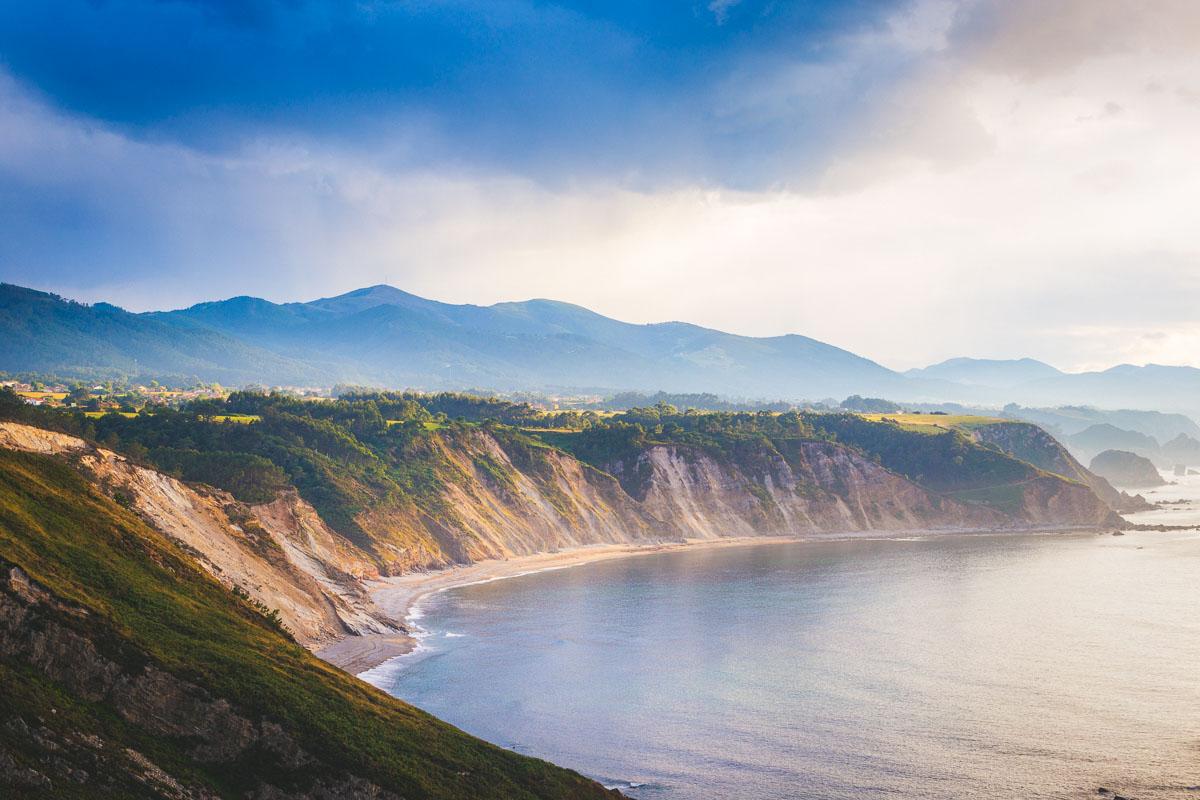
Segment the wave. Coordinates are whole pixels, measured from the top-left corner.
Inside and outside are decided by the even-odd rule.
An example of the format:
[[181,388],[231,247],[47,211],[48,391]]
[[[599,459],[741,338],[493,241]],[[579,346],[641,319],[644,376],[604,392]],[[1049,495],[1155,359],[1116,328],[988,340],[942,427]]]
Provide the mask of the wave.
[[639,782],[622,780],[606,781],[600,781],[605,789],[613,790],[614,789],[621,790],[643,788],[647,784]]

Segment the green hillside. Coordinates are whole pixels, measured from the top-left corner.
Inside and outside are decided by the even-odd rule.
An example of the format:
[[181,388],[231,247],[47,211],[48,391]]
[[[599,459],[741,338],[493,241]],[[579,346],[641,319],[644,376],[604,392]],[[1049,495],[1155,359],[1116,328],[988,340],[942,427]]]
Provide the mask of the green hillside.
[[601,787],[573,773],[481,742],[319,661],[297,645],[267,617],[204,574],[160,534],[90,486],[65,462],[0,450],[0,686],[0,782],[0,796],[15,798],[285,797],[524,798],[580,798],[612,796]]

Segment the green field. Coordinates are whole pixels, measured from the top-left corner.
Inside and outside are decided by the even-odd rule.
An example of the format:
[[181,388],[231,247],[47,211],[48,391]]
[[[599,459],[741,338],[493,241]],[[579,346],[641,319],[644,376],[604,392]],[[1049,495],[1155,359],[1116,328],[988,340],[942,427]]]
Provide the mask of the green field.
[[26,391],[16,392],[21,397],[29,399],[63,401],[67,396],[67,392]]
[[865,419],[874,422],[892,422],[907,430],[919,432],[934,433],[944,430],[968,430],[989,425],[1006,422],[1004,419],[977,415],[952,415],[917,413],[871,413],[860,415]]

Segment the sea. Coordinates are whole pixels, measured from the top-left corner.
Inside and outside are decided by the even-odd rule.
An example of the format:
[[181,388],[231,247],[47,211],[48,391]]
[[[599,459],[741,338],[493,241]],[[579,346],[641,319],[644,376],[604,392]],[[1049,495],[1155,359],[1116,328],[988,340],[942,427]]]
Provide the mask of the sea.
[[[843,798],[1188,798],[1200,800],[1200,532],[1106,532],[1007,533],[768,543],[739,547],[687,549],[606,561],[458,588],[428,597],[417,610],[422,647],[363,676],[385,690],[497,745],[566,766],[644,800]],[[1190,476],[1147,497],[1175,502],[1131,518],[1145,523],[1200,524],[1200,478]]]

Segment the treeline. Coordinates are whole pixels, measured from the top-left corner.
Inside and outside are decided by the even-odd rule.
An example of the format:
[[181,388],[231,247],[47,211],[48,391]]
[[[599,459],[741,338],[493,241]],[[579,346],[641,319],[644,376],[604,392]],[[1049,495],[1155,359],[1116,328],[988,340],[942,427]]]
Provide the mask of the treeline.
[[669,393],[661,391],[651,394],[630,391],[618,393],[594,405],[598,409],[614,411],[620,411],[666,404],[683,410],[692,409],[706,411],[754,411],[785,412],[796,408],[791,403],[780,401],[752,400],[734,400],[722,397],[712,393]]
[[515,402],[492,396],[453,392],[427,394],[416,392],[378,392],[363,390],[352,390],[339,393],[339,400],[350,402],[374,402],[388,419],[400,419],[402,414],[415,405],[425,410],[431,420],[475,423],[494,422],[519,427],[565,428],[579,430],[594,424],[600,417],[594,412],[555,411],[551,412],[544,411],[526,402]]

